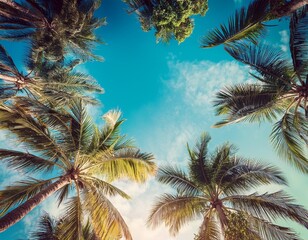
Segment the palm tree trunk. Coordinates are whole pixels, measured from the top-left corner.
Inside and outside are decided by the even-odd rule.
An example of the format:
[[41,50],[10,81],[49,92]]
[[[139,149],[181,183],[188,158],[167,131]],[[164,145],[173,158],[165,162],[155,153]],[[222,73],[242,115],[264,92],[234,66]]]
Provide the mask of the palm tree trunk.
[[57,181],[48,186],[48,187],[35,195],[24,203],[5,215],[5,216],[0,219],[0,232],[4,231],[11,226],[19,221],[24,217],[33,209],[39,204],[52,194],[66,185],[70,183],[72,179],[70,175],[67,175],[62,177]]
[[293,12],[302,7],[308,4],[308,0],[293,0],[279,7],[273,11],[273,14],[278,18],[292,14]]
[[222,209],[222,205],[218,204],[217,203],[216,208],[221,224],[223,234],[225,230],[225,226],[227,225],[227,219],[225,214]]

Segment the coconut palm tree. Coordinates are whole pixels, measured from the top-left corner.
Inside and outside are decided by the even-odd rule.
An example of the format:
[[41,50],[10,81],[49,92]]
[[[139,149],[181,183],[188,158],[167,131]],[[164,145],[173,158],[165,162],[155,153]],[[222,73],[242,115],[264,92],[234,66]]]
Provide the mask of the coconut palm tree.
[[176,167],[169,166],[159,169],[157,178],[160,183],[167,184],[177,191],[175,193],[162,195],[156,202],[151,212],[148,222],[150,226],[155,227],[163,223],[168,227],[171,234],[173,235],[177,234],[182,226],[186,224],[191,220],[200,219],[201,223],[197,239],[224,239],[225,234],[231,224],[230,217],[234,214],[241,214],[247,222],[246,232],[250,239],[279,240],[294,239],[298,239],[296,235],[290,228],[278,226],[272,222],[278,218],[289,219],[303,225],[307,224],[308,218],[308,212],[302,206],[294,204],[294,200],[283,191],[259,194],[257,192],[251,193],[247,193],[258,187],[272,183],[282,185],[286,185],[286,181],[279,170],[269,165],[264,165],[237,155],[235,147],[231,144],[227,143],[219,147],[212,153],[208,153],[208,145],[210,138],[208,134],[204,133],[193,148],[188,147],[189,158],[188,173]]
[[293,0],[289,1],[283,0],[253,0],[247,7],[243,7],[235,12],[233,16],[230,17],[227,24],[221,24],[219,28],[216,28],[208,32],[206,36],[202,39],[202,48],[207,48],[216,46],[222,44],[229,47],[233,46],[233,44],[240,40],[248,40],[255,44],[257,43],[260,36],[264,35],[267,26],[266,22],[271,20],[278,19],[282,17],[291,15],[295,11],[308,4],[308,0]]
[[254,45],[238,45],[234,47],[226,49],[234,58],[250,66],[255,71],[251,74],[261,83],[245,83],[227,87],[218,93],[215,103],[218,115],[227,115],[226,119],[216,124],[216,128],[231,123],[243,121],[258,122],[265,120],[275,121],[280,120],[275,124],[271,135],[271,139],[278,153],[293,163],[303,172],[308,172],[308,153],[307,151],[308,139],[308,59],[307,50],[308,40],[307,36],[308,32],[308,8],[307,6],[293,14],[290,24],[290,50],[292,58],[292,65],[286,58],[283,52],[262,44]]
[[100,41],[94,34],[95,29],[105,24],[105,19],[98,19],[94,16],[94,12],[99,6],[99,1],[91,0],[48,0],[44,1],[38,0],[23,0],[23,2],[7,0],[0,0],[0,38],[13,40],[28,39],[32,39],[32,48],[34,59],[46,58],[50,60],[61,61],[67,52],[76,53],[83,57],[94,56],[91,52],[92,44]]
[[[65,224],[60,217],[60,219],[58,219],[52,218],[49,214],[46,213],[41,216],[35,231],[31,232],[29,240],[60,240],[64,238],[62,238],[61,227]],[[93,230],[89,221],[87,221],[85,225],[82,226],[82,239],[87,240],[99,240],[99,238],[98,238]]]
[[208,9],[208,1],[206,0],[160,0],[124,0],[124,2],[128,4],[130,8],[129,12],[135,12],[138,14],[142,29],[147,32],[152,28],[156,29],[155,35],[157,42],[161,41],[165,42],[169,42],[173,37],[180,43],[184,41],[188,37],[191,35],[194,27],[193,20],[190,18],[194,15],[200,15],[204,16]]
[[16,97],[11,101],[0,106],[0,128],[6,129],[16,136],[23,145],[26,151],[19,151],[15,149],[0,149],[0,158],[2,162],[6,162],[9,167],[22,170],[30,174],[46,172],[39,179],[32,177],[16,183],[0,191],[0,231],[3,231],[20,220],[40,203],[53,194],[57,196],[59,204],[66,200],[63,230],[63,239],[81,239],[82,227],[84,216],[88,216],[96,235],[102,239],[106,239],[106,229],[108,229],[108,237],[122,236],[126,239],[132,239],[127,226],[120,214],[107,197],[118,195],[124,198],[130,198],[127,194],[115,186],[111,184],[112,181],[123,178],[138,182],[143,182],[151,175],[155,173],[155,166],[152,154],[144,153],[132,146],[131,141],[119,133],[119,127],[124,122],[120,118],[121,113],[117,111],[110,111],[104,115],[105,124],[101,130],[93,122],[86,112],[85,106],[78,100],[68,110],[60,113],[36,101],[22,97]]
[[102,93],[103,89],[88,75],[74,71],[72,71],[74,67],[79,61],[77,60],[66,63],[55,63],[48,61],[39,62],[34,62],[31,58],[27,59],[28,64],[28,73],[26,74],[20,72],[12,59],[4,48],[0,44],[0,99],[6,100],[18,94],[24,95],[26,94],[31,97],[49,103],[53,103],[53,105],[62,106],[68,104],[73,99],[82,99],[87,102],[96,103],[97,101],[90,97],[85,95],[85,93]]

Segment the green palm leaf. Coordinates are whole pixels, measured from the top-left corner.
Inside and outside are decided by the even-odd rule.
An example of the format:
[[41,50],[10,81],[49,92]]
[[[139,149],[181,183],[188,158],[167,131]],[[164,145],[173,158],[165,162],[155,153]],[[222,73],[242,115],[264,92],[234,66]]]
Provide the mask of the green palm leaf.
[[19,75],[19,72],[14,62],[10,56],[1,44],[0,47],[0,72],[3,73],[10,73],[8,74],[14,73],[15,75]]
[[287,227],[283,227],[272,223],[260,218],[251,216],[252,215],[247,215],[248,221],[253,223],[256,227],[258,232],[264,239],[271,240],[287,240],[291,239],[295,240],[299,240],[298,236],[296,235],[294,231]]
[[249,189],[258,187],[259,185],[272,184],[287,185],[286,179],[283,176],[281,171],[276,168],[272,166],[254,162],[240,157],[236,157],[233,161],[235,162],[232,167],[226,170],[224,174],[221,174],[219,182],[220,182],[220,187],[222,192],[226,194],[238,194]]
[[189,196],[183,195],[177,195],[165,194],[159,198],[154,206],[148,219],[148,225],[154,227],[160,224],[163,218],[165,224],[169,229],[170,234],[174,235],[178,233],[179,229],[186,223],[199,216],[202,216],[201,211],[207,208],[207,199],[200,197]]
[[87,115],[86,110],[84,105],[81,101],[77,101],[72,104],[70,108],[72,116],[72,124],[71,122],[72,134],[73,140],[75,144],[75,149],[82,150],[86,149],[90,140],[92,136],[93,124],[92,119]]
[[105,151],[100,152],[92,158],[92,165],[88,172],[92,174],[101,172],[105,172],[107,177],[108,181],[112,181],[116,180],[120,178],[127,178],[139,182],[144,182],[147,178],[148,175],[153,175],[156,170],[156,165],[152,162],[153,158],[153,154],[143,153],[136,149],[130,148],[128,149],[124,149],[114,152],[109,153]]
[[305,79],[308,72],[308,53],[307,55],[308,49],[308,14],[307,16],[308,9],[307,5],[304,7],[294,12],[291,18],[290,25],[290,50],[293,62],[294,69],[298,76],[303,80]]
[[202,40],[202,47],[204,48],[216,46],[222,44],[229,46],[231,46],[233,42],[237,41],[241,39],[247,39],[256,44],[259,37],[264,34],[265,28],[262,22],[268,20],[269,14],[269,0],[254,0],[247,8],[247,9],[243,7],[241,10],[235,12],[234,16],[229,18],[228,24],[221,24],[220,27],[210,31]]
[[207,162],[208,156],[207,157],[208,149],[207,151],[208,146],[208,142],[209,142],[211,138],[210,137],[207,133],[203,133],[200,139],[196,144],[194,149],[192,150],[187,144],[187,148],[191,159],[192,160],[189,167],[190,167],[190,174],[194,180],[204,184],[209,184],[210,180],[210,179]]
[[120,189],[107,182],[96,177],[89,176],[83,175],[85,176],[82,175],[81,181],[83,184],[88,185],[89,188],[97,189],[100,193],[106,196],[110,196],[111,197],[119,195],[120,196],[126,199],[130,199],[130,196],[128,195]]
[[251,44],[247,46],[242,44],[237,44],[236,47],[230,48],[226,48],[226,51],[233,57],[237,60],[241,62],[250,66],[254,70],[262,76],[260,77],[256,76],[258,80],[263,82],[271,86],[276,86],[278,89],[283,88],[289,89],[291,84],[292,79],[293,69],[290,63],[286,59],[285,54],[280,50],[275,49],[268,45],[262,44],[255,45]]
[[165,167],[159,169],[157,175],[157,180],[163,184],[167,184],[171,186],[179,191],[183,194],[191,196],[196,196],[201,195],[201,192],[199,188],[195,184],[195,183],[190,180],[182,170],[172,167]]
[[8,163],[8,167],[11,168],[18,170],[26,170],[27,172],[46,171],[52,171],[56,163],[53,162],[28,153],[21,152],[17,151],[2,149],[0,149],[0,160]]
[[57,226],[57,222],[53,219],[47,214],[46,213],[40,217],[40,220],[39,220],[37,229],[31,233],[31,239],[36,240],[57,240],[60,238],[57,238],[55,230],[56,230]]
[[282,111],[283,106],[277,101],[280,95],[279,93],[273,92],[265,88],[261,85],[253,84],[238,84],[238,85],[226,87],[226,88],[217,93],[216,98],[214,102],[214,106],[216,107],[216,114],[218,115],[227,114],[227,118],[222,121],[215,124],[214,127],[220,127],[224,125],[241,121],[260,122],[264,120],[273,121]]
[[86,193],[86,197],[85,206],[90,215],[92,219],[93,225],[94,230],[98,237],[102,239],[120,239],[122,235],[126,240],[132,240],[132,237],[130,233],[127,225],[122,217],[118,211],[106,197],[96,190],[92,188],[92,191]]
[[231,203],[234,208],[239,209],[259,218],[271,221],[278,218],[291,219],[303,225],[307,224],[308,218],[308,214],[306,210],[301,206],[293,203],[294,200],[288,195],[282,191],[271,193],[265,193],[261,195],[255,193],[248,195],[235,195],[228,197],[224,198],[223,201],[227,200]]
[[307,150],[308,142],[308,126],[307,119],[303,115],[298,113],[296,118],[293,113],[286,113],[281,120],[276,123],[273,128],[271,135],[271,140],[278,154],[283,157],[291,161],[297,168],[303,172],[308,172],[308,154]]
[[82,239],[82,220],[83,222],[82,205],[81,200],[79,196],[75,196],[77,197],[72,197],[66,204],[65,214],[62,220],[62,224],[59,225],[59,226],[61,233],[61,239]]
[[60,139],[57,139],[48,129],[45,125],[29,113],[25,112],[23,109],[18,106],[14,105],[7,106],[3,105],[0,108],[0,128],[8,129],[18,137],[18,141],[25,143],[30,147],[36,149],[36,151],[40,151],[42,154],[50,159],[55,159],[62,157],[61,159],[67,163],[65,160],[67,159],[67,153],[64,149],[67,147],[65,143],[60,144]]
[[6,187],[5,189],[0,191],[0,216],[2,216],[9,210],[16,205],[20,204],[29,199],[49,185],[51,184],[51,180],[40,180],[33,178],[27,178],[29,179],[17,182],[11,186]]

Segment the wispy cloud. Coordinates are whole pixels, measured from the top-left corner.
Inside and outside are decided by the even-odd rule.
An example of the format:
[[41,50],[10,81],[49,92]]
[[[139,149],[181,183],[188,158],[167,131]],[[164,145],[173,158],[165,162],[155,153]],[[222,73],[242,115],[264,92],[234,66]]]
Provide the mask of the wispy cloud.
[[279,32],[280,38],[280,42],[281,44],[279,45],[282,51],[287,52],[288,50],[289,39],[289,35],[287,31],[288,30],[284,30]]
[[191,62],[176,62],[172,61],[168,63],[171,71],[171,78],[168,83],[171,89],[181,96],[185,103],[191,107],[207,107],[211,105],[215,94],[222,88],[231,84],[247,81],[251,79],[248,73],[248,69],[233,61],[226,61],[215,63],[209,61]]

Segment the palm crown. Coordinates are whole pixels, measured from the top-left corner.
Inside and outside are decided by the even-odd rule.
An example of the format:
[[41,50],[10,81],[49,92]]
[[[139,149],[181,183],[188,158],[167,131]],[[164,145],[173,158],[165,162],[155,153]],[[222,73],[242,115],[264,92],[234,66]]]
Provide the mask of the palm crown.
[[282,191],[271,193],[257,194],[259,193],[244,194],[246,192],[263,185],[271,183],[285,185],[286,181],[281,174],[281,172],[272,166],[260,164],[237,155],[234,146],[229,144],[225,144],[219,147],[211,154],[208,153],[208,143],[210,139],[209,135],[205,133],[201,136],[200,140],[193,149],[188,146],[188,150],[190,159],[188,168],[189,174],[175,167],[164,167],[159,170],[157,178],[159,182],[169,185],[176,190],[176,194],[164,194],[156,203],[152,210],[149,220],[149,224],[154,227],[163,222],[168,226],[171,233],[176,234],[183,225],[196,218],[201,218],[202,222],[199,230],[198,239],[223,239],[222,236],[228,239],[227,233],[235,214],[243,216],[246,223],[244,231],[249,236],[246,239],[282,240],[287,239],[297,239],[296,235],[291,229],[282,227],[271,222],[280,217],[286,219],[290,219],[304,225],[308,222],[308,212],[301,206],[294,204],[292,198]]
[[105,19],[98,19],[94,17],[94,11],[99,7],[99,1],[91,0],[43,0],[27,0],[20,2],[14,1],[0,0],[0,38],[17,40],[31,38],[32,40],[32,47],[34,58],[38,59],[42,57],[57,61],[62,60],[66,52],[75,53],[84,57],[91,56],[95,57],[90,51],[94,42],[100,42],[94,34],[94,30],[105,23]]
[[14,99],[14,104],[9,106],[3,104],[0,109],[0,127],[10,130],[13,134],[17,135],[19,139],[31,153],[5,149],[0,149],[0,159],[7,162],[10,167],[23,170],[30,173],[47,171],[51,173],[52,177],[44,179],[29,178],[5,189],[0,192],[0,206],[2,218],[0,220],[0,230],[2,231],[22,218],[30,211],[47,197],[56,192],[60,204],[69,197],[66,206],[66,214],[63,220],[66,224],[62,228],[64,234],[63,239],[81,239],[83,216],[89,216],[94,230],[98,237],[104,239],[107,233],[110,237],[121,235],[127,239],[132,239],[127,226],[120,214],[108,199],[107,196],[119,195],[125,198],[130,198],[127,194],[109,183],[122,177],[138,182],[142,182],[155,172],[155,165],[152,161],[153,155],[141,152],[132,146],[130,141],[123,135],[119,134],[119,128],[122,122],[119,111],[111,111],[104,115],[105,125],[101,131],[87,115],[84,107],[80,101],[71,105],[69,111],[59,113],[35,101],[21,97]]
[[79,72],[73,71],[74,66],[78,64],[78,60],[67,62],[58,63],[47,61],[35,62],[30,58],[26,61],[28,62],[27,66],[29,73],[25,74],[19,71],[13,60],[2,46],[0,44],[0,98],[4,100],[8,99],[18,94],[18,93],[25,94],[33,98],[38,99],[43,102],[52,103],[53,105],[62,106],[69,103],[73,99],[82,99],[85,101],[93,103],[98,102],[89,96],[85,96],[85,93],[102,93],[103,91],[101,87],[92,79],[87,75]]
[[308,61],[307,50],[308,18],[307,11],[308,7],[304,7],[293,14],[290,24],[290,50],[292,58],[292,64],[285,58],[284,53],[261,44],[248,46],[239,44],[235,47],[225,49],[236,59],[248,65],[255,71],[252,75],[261,83],[249,84],[241,84],[227,87],[218,93],[215,103],[218,115],[227,115],[227,118],[216,124],[217,127],[225,125],[230,123],[242,121],[258,122],[264,120],[275,120],[281,118],[274,126],[271,137],[275,147],[280,155],[288,159],[304,172],[308,172],[307,142],[308,136]]

